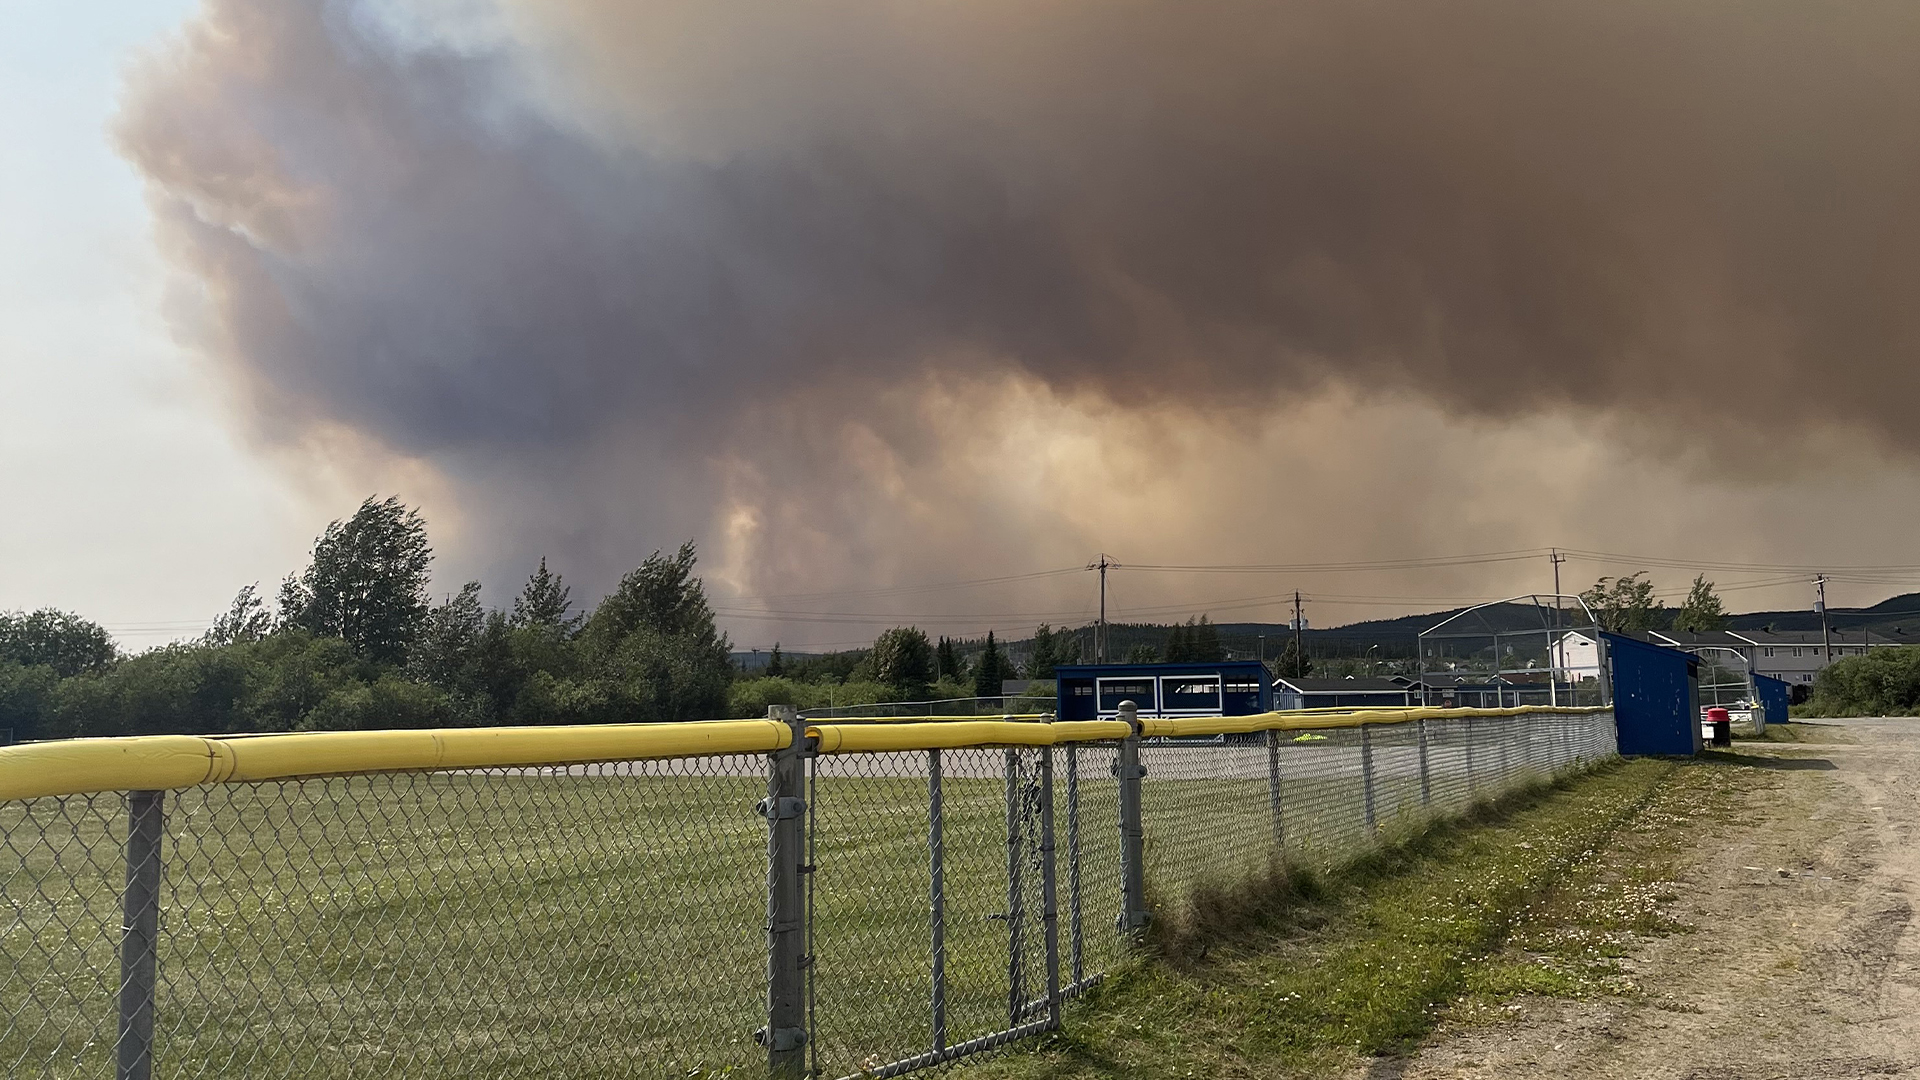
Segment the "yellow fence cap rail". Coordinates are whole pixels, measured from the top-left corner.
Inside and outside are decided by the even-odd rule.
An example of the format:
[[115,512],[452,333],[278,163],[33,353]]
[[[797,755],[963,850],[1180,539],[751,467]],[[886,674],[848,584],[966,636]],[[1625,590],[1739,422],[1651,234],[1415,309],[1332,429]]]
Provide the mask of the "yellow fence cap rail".
[[1075,721],[1046,724],[1018,721],[948,721],[914,724],[860,725],[823,724],[807,727],[807,735],[817,740],[817,751],[824,753],[897,752],[999,745],[1051,746],[1070,742],[1125,738],[1132,729],[1122,721]]
[[1317,730],[1358,728],[1363,725],[1383,725],[1413,722],[1425,719],[1495,718],[1536,714],[1582,714],[1607,711],[1609,707],[1525,706],[1489,709],[1406,706],[1337,711],[1321,709],[1234,716],[1178,718],[1141,718],[1141,733],[1148,737],[1192,737],[1255,733],[1271,730]]
[[792,745],[792,729],[769,719],[678,723],[305,733],[223,737],[163,736],[59,741],[0,748],[0,800],[124,790],[165,790],[207,783],[254,781],[373,772],[539,766],[774,751]]
[[843,723],[852,724],[882,724],[941,723],[1008,721],[1039,722],[1052,715],[1051,713],[1009,713],[1001,714],[959,716],[955,715],[867,716],[821,717],[818,722],[825,724]]
[[121,738],[84,739],[0,747],[0,800],[108,791],[172,789],[197,785],[218,777],[230,768],[232,756],[213,740],[190,736],[164,735]]

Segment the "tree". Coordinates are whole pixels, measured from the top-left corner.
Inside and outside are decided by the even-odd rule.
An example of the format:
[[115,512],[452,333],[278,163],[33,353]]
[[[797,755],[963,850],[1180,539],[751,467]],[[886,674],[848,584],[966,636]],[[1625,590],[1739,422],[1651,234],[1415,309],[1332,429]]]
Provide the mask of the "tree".
[[1159,662],[1159,654],[1152,645],[1145,643],[1139,643],[1130,647],[1124,656],[1122,662],[1128,664],[1147,664]]
[[427,585],[432,557],[423,517],[393,496],[381,501],[369,496],[349,520],[332,522],[316,541],[310,565],[298,578],[289,577],[281,587],[280,606],[283,622],[318,635],[342,638],[361,656],[382,664],[400,664],[424,623],[430,606]]
[[1618,578],[1600,577],[1593,587],[1581,594],[1581,598],[1593,612],[1601,629],[1618,633],[1645,632],[1653,627],[1657,615],[1652,582],[1645,580],[1646,572],[1641,571]]
[[933,648],[924,632],[912,627],[889,629],[878,636],[866,659],[872,678],[888,687],[898,700],[925,701],[929,685],[935,677]]
[[409,657],[408,671],[417,678],[450,691],[468,688],[487,614],[480,600],[481,584],[476,581],[464,584],[459,592],[430,610]]
[[956,650],[950,638],[941,636],[936,652],[936,678],[959,679],[964,673]]
[[1275,670],[1279,676],[1304,677],[1311,674],[1314,666],[1311,656],[1305,654],[1296,646],[1296,639],[1289,637],[1285,647],[1277,661]]
[[1061,662],[1059,643],[1049,624],[1042,624],[1036,628],[1032,641],[1032,649],[1027,666],[1027,677],[1031,679],[1046,680],[1054,679],[1054,667]]
[[111,637],[103,627],[72,613],[47,608],[30,613],[0,613],[0,662],[10,661],[25,667],[44,666],[63,678],[105,669],[117,659],[118,653]]
[[217,618],[200,640],[201,644],[217,647],[256,641],[265,637],[273,629],[273,620],[263,599],[258,594],[258,583],[242,587],[233,600],[228,611]]
[[768,678],[780,678],[786,675],[786,666],[779,642],[777,642],[772,649],[764,674]]
[[1219,662],[1225,659],[1224,651],[1217,629],[1206,615],[1201,615],[1196,623],[1190,619],[1188,634],[1188,662]]
[[571,606],[570,591],[561,576],[550,572],[543,556],[536,572],[532,574],[513,603],[510,623],[515,627],[539,627],[557,631],[564,636],[576,632],[582,620],[580,616],[568,616]]
[[603,720],[676,720],[724,716],[733,675],[728,639],[718,631],[701,582],[693,573],[697,560],[696,546],[689,540],[671,558],[654,551],[636,570],[629,572],[588,618],[579,638],[599,683],[590,715]]
[[1713,582],[1706,581],[1703,575],[1697,575],[1693,582],[1686,600],[1674,618],[1673,625],[1674,630],[1701,633],[1723,629],[1725,619],[1723,605],[1715,590]]
[[1190,623],[1186,625],[1175,623],[1170,631],[1165,648],[1165,657],[1167,662],[1188,662],[1193,661]]
[[997,645],[994,632],[990,630],[987,636],[984,650],[977,662],[974,671],[974,693],[976,697],[1000,697],[1007,666],[1004,654]]

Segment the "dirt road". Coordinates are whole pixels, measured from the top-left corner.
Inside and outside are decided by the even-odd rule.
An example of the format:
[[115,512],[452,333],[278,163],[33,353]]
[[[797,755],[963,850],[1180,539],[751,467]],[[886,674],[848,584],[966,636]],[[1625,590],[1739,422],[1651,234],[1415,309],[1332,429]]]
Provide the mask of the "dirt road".
[[1744,795],[1745,820],[1699,831],[1699,847],[1674,888],[1673,914],[1699,930],[1644,941],[1624,963],[1641,995],[1588,1001],[1524,999],[1507,1007],[1511,1020],[1444,1024],[1421,1052],[1410,1058],[1373,1060],[1358,1076],[1399,1080],[1463,1080],[1470,1077],[1671,1078],[1698,1080],[1920,1076],[1920,934],[1910,933],[1920,877],[1920,719],[1836,721],[1808,729],[1811,742],[1796,744],[1737,743],[1743,764],[1761,770]]

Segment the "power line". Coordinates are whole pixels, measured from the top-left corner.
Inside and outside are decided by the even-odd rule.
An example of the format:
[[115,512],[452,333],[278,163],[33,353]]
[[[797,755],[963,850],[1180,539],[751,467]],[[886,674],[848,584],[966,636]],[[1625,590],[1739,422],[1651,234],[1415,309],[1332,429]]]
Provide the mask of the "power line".
[[1084,572],[1086,568],[1076,566],[1011,575],[912,585],[891,586],[868,589],[843,590],[808,593],[774,594],[716,597],[717,602],[757,604],[768,601],[794,601],[880,597],[918,594],[1028,581]]
[[[1699,560],[1654,557],[1574,549],[1558,549],[1563,553],[1586,561],[1666,569],[1684,569],[1702,571],[1814,574],[1821,573],[1820,566],[1813,564],[1773,563],[1749,563],[1721,560]],[[1920,576],[1920,564],[1863,564],[1832,567],[1833,571],[1902,576]]]
[[1449,556],[1370,561],[1280,564],[1130,564],[1128,568],[1135,571],[1159,573],[1319,573],[1370,572],[1412,569],[1420,569],[1513,562],[1542,557],[1549,553],[1549,548],[1528,549]]

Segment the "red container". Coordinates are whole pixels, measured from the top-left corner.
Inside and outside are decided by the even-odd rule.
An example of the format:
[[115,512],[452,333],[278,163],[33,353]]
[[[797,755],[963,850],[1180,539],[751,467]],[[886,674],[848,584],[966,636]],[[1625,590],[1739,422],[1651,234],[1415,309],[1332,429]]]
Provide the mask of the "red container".
[[1725,723],[1730,723],[1730,714],[1727,709],[1718,707],[1710,707],[1707,711],[1707,717],[1709,722],[1714,724]]

